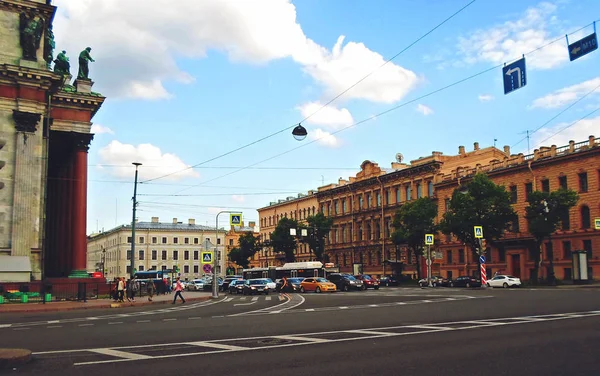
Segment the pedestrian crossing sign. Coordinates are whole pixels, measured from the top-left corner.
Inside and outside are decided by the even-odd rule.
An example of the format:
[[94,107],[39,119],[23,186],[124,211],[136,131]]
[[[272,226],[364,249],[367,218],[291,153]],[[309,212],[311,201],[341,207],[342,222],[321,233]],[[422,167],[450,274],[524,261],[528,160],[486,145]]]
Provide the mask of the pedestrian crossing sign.
[[595,218],[594,223],[595,221],[595,228],[596,230],[600,230],[600,218]]
[[234,213],[230,214],[230,225],[233,226],[240,226],[242,223],[242,215],[243,214],[239,213],[232,214]]
[[484,238],[483,237],[483,231],[482,226],[474,226],[474,232],[475,238],[480,239]]
[[433,245],[434,243],[434,235],[432,234],[425,234],[425,244],[428,245]]
[[213,261],[212,258],[213,253],[211,252],[202,252],[202,263],[205,264],[212,264]]

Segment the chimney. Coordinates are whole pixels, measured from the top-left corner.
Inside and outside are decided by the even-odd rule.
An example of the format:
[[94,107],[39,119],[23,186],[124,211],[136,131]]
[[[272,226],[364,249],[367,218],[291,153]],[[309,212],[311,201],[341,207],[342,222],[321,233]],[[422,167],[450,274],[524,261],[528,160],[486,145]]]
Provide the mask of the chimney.
[[173,224],[177,224],[178,222],[177,223],[177,218],[173,218]]
[[152,217],[151,220],[152,223],[159,223],[159,217]]
[[589,138],[589,147],[594,147],[595,145],[595,137],[592,135],[590,135]]
[[474,149],[475,151],[479,150],[479,144],[478,142],[474,142]]
[[254,221],[250,221],[249,223],[249,227],[254,229],[255,225],[256,227],[256,222]]
[[506,145],[502,148],[504,149],[504,153],[510,156],[510,146],[508,145]]
[[191,225],[195,225],[195,219],[191,218],[189,219],[188,220],[188,224]]
[[465,147],[463,146],[459,146],[459,155],[465,155]]

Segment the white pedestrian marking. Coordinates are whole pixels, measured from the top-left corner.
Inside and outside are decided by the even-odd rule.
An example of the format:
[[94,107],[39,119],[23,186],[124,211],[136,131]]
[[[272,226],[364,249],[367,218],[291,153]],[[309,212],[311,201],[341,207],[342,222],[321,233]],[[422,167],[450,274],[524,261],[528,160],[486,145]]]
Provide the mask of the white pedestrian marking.
[[330,340],[319,338],[314,338],[299,336],[295,336],[289,335],[291,336],[274,336],[273,338],[289,340],[302,341],[318,343],[327,342]]
[[108,324],[110,325],[123,324],[123,322],[109,322]]
[[60,320],[51,320],[46,322],[49,324],[55,324],[60,322]]
[[453,328],[449,327],[439,326],[432,324],[430,325],[411,325],[406,327],[411,328],[424,329],[431,330],[453,330]]
[[106,355],[117,357],[127,360],[139,360],[152,358],[151,356],[129,353],[112,349],[105,348],[103,349],[95,349],[90,351],[101,354]]
[[271,296],[267,296],[266,295],[265,300],[270,301],[271,300]]
[[374,331],[370,330],[349,330],[345,332],[347,332],[351,333],[364,334],[376,336],[386,336],[393,335],[393,333],[383,332]]
[[249,348],[243,347],[223,344],[211,342],[191,342],[186,344],[195,346],[208,347],[212,347],[218,349],[229,350],[233,351],[240,350],[245,350]]
[[60,328],[63,326],[61,325],[56,325],[52,326],[47,326],[47,328]]
[[150,320],[139,320],[135,322],[139,323],[148,323],[152,321]]
[[339,307],[339,309],[347,309],[350,307],[346,306],[343,306]]
[[314,309],[305,309],[306,312],[313,312],[316,310]]
[[201,317],[190,317],[187,319],[192,320],[197,320],[203,318]]
[[92,326],[95,324],[80,324],[77,326],[82,327],[88,326]]
[[234,299],[233,297],[228,297],[230,298],[226,298],[224,301],[224,302],[228,302]]
[[257,301],[258,299],[258,297],[254,297],[253,296],[252,301]]
[[163,321],[175,321],[178,319],[174,318],[166,318],[168,319],[163,319]]
[[246,300],[246,297],[241,297],[240,300]]
[[0,328],[8,328],[12,326],[12,324],[0,324]]

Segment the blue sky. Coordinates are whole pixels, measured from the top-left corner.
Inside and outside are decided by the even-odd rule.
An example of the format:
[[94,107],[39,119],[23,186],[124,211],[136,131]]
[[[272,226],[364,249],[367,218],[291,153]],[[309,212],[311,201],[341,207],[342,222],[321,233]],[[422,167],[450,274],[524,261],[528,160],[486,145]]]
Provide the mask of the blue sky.
[[[131,162],[141,161],[138,220],[158,216],[163,221],[197,219],[197,223],[213,225],[217,210],[242,210],[245,221],[258,220],[257,207],[355,174],[364,160],[372,160],[387,168],[400,151],[407,161],[438,151],[454,155],[462,144],[470,151],[477,140],[482,147],[510,145],[515,153],[528,151],[524,131],[534,131],[586,94],[583,99],[531,136],[531,149],[541,144],[566,144],[571,139],[582,141],[592,134],[600,137],[600,110],[554,136],[556,132],[600,107],[600,52],[569,62],[564,35],[600,19],[600,4],[597,0],[476,2],[379,70],[380,65],[471,1],[447,0],[416,1],[382,0],[375,2],[339,0],[318,1],[254,0],[243,1],[183,0],[175,3],[165,0],[91,1],[54,0],[58,8],[54,26],[58,50],[66,49],[73,62],[79,51],[89,45],[96,62],[91,64],[90,73],[95,89],[108,97],[93,121],[96,135],[89,152],[88,233],[130,222],[134,170]],[[420,100],[413,100],[494,66],[509,62],[562,36],[561,40],[527,56],[527,86],[505,96],[503,91],[501,67]],[[304,123],[310,136],[298,143],[287,130],[239,151],[206,163],[202,163],[295,124],[320,109]],[[369,77],[325,108],[321,106],[374,70]],[[593,32],[592,25],[569,36],[571,42]],[[408,102],[400,108],[355,126],[353,124]]]

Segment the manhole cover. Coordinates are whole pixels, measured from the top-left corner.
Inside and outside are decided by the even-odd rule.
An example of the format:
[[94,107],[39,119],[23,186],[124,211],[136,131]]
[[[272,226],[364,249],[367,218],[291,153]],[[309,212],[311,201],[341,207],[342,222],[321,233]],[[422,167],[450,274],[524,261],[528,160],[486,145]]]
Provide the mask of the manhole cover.
[[263,339],[258,341],[259,343],[267,345],[278,345],[292,343],[292,340],[274,338],[270,338],[268,339]]

